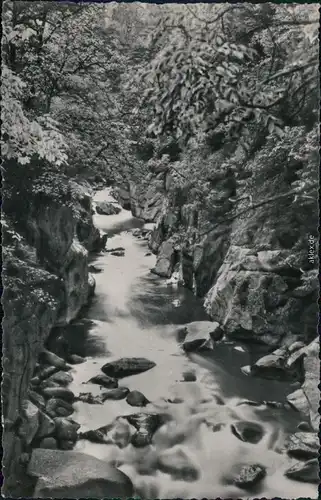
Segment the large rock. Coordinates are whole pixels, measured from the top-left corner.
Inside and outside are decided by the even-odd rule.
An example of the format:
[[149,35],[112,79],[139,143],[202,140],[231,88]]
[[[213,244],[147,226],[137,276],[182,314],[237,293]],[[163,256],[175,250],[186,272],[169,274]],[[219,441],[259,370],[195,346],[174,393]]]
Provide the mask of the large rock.
[[101,368],[105,375],[109,377],[121,378],[141,373],[151,369],[157,365],[153,362],[145,358],[132,357],[134,358],[121,358],[115,361],[107,363]]
[[172,241],[168,240],[163,243],[160,248],[158,253],[157,260],[155,268],[151,269],[152,273],[162,277],[170,278],[174,268],[177,258],[177,254],[175,249],[175,245]]
[[32,454],[28,469],[28,473],[39,478],[33,496],[35,498],[103,498],[107,497],[130,498],[133,494],[133,487],[131,481],[126,475],[102,460],[99,460],[91,456],[76,452],[41,449],[34,449]]
[[121,208],[112,203],[108,202],[103,202],[105,201],[99,202],[98,201],[94,204],[96,205],[96,210],[97,214],[104,215],[114,215],[118,214],[121,210]]
[[212,348],[214,342],[222,339],[223,335],[223,331],[220,326],[217,322],[201,321],[198,321],[187,324],[182,330],[182,333],[186,335],[184,340],[183,345],[184,350],[188,351],[192,351],[203,348]]
[[318,483],[319,485],[320,479],[320,468],[318,459],[314,458],[305,462],[300,461],[295,464],[285,471],[285,475],[289,478],[297,481],[313,483]]
[[[291,290],[300,282],[301,272],[299,263],[294,266],[291,262],[291,253],[287,250],[281,249],[257,251],[252,247],[248,247],[244,245],[232,244],[225,255],[224,261],[218,271],[214,284],[206,296],[205,307],[212,318],[222,324],[227,335],[239,340],[259,342],[271,346],[278,346],[288,337],[294,336],[301,340],[309,338],[316,316],[313,307],[309,311],[303,299],[294,295]],[[241,232],[236,227],[235,231],[241,239]],[[262,236],[261,247],[264,245]]]
[[254,486],[262,480],[266,476],[266,472],[265,468],[261,465],[257,464],[251,465],[245,465],[241,466],[239,472],[235,477],[233,481],[235,485],[241,488],[248,489]]
[[313,432],[297,432],[297,433],[290,435],[285,445],[288,454],[296,458],[301,459],[305,459],[317,457],[319,453],[319,442],[318,435]]

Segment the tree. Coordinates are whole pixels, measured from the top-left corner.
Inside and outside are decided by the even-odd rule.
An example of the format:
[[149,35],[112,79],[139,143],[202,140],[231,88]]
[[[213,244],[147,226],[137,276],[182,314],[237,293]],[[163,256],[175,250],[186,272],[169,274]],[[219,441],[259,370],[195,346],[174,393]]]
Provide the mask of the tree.
[[[185,15],[178,15],[174,12],[162,21],[155,35],[159,49],[157,55],[147,69],[144,76],[149,87],[144,98],[153,106],[154,118],[149,130],[156,135],[172,134],[186,142],[197,134],[205,136],[210,132],[223,132],[228,139],[243,140],[246,147],[250,134],[249,124],[256,124],[282,137],[282,128],[291,118],[282,115],[281,108],[286,109],[290,99],[293,108],[297,109],[298,101],[303,107],[308,95],[315,92],[315,80],[317,76],[318,54],[316,41],[318,20],[315,9],[305,7],[293,12],[291,8],[274,7],[269,4],[261,5],[241,4],[227,7],[212,6],[212,17],[201,16],[188,6]],[[301,28],[305,26],[314,26],[312,37],[308,37]]]

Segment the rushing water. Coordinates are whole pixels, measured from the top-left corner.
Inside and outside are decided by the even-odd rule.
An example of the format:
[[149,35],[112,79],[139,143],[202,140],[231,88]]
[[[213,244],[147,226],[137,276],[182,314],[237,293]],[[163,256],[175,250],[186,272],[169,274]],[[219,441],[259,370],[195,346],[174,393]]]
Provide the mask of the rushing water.
[[[93,263],[104,270],[96,276],[96,294],[82,321],[70,331],[70,341],[74,343],[74,351],[87,357],[86,362],[74,368],[74,380],[71,388],[75,393],[88,392],[99,394],[100,388],[92,384],[82,385],[99,372],[102,364],[120,357],[143,356],[155,362],[157,366],[144,373],[122,379],[119,385],[140,391],[152,402],[142,411],[165,411],[173,416],[173,420],[159,429],[154,437],[153,444],[147,448],[137,449],[130,445],[122,449],[114,445],[94,444],[86,440],[79,440],[75,449],[104,460],[116,461],[120,469],[130,476],[139,495],[143,498],[203,498],[242,498],[273,497],[290,498],[306,497],[317,498],[315,485],[288,480],[283,473],[294,461],[280,451],[288,433],[294,432],[300,420],[296,411],[267,408],[264,404],[260,406],[238,405],[246,400],[285,401],[285,395],[293,390],[288,384],[251,378],[241,372],[240,367],[249,363],[249,353],[235,345],[218,344],[212,354],[205,357],[197,354],[187,355],[181,348],[177,334],[178,326],[191,321],[208,319],[202,307],[202,302],[186,289],[174,287],[149,272],[155,263],[155,256],[147,254],[147,242],[132,235],[131,229],[143,226],[142,222],[133,218],[129,212],[122,210],[120,214],[113,216],[95,215],[95,224],[109,234],[108,247],[125,247],[125,257],[119,257],[104,253],[98,256]],[[81,432],[111,423],[117,416],[140,412],[140,408],[129,406],[125,400],[107,401],[102,405],[93,405],[79,402],[75,404],[75,419],[82,425]],[[201,471],[200,479],[192,482],[172,479],[171,475],[160,472],[154,464],[159,453],[172,447],[172,437],[180,435],[180,448],[184,449],[197,469]],[[267,468],[266,478],[250,494],[228,483],[225,479],[239,463],[261,464]],[[230,424],[237,420],[259,422],[264,428],[264,437],[257,445],[240,441],[231,431]],[[197,382],[182,382],[182,372],[193,369],[197,377]],[[225,424],[216,433],[204,423],[204,415],[209,422]],[[177,396],[185,400],[179,404],[166,403],[165,399]],[[108,200],[108,191],[97,193],[96,200]]]

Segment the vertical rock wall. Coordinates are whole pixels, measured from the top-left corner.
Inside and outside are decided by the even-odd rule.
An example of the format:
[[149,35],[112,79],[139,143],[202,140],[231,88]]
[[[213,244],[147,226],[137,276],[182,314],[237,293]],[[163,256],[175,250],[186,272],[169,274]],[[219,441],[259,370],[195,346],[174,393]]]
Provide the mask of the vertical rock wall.
[[[27,208],[17,223],[16,214],[9,204],[7,212],[5,203],[3,230],[3,257],[4,271],[3,278],[4,290],[2,302],[4,312],[3,327],[3,376],[2,391],[4,426],[5,430],[3,443],[4,453],[4,463],[7,488],[12,487],[17,479],[16,469],[24,452],[28,451],[28,432],[21,432],[24,424],[23,416],[28,405],[28,388],[39,355],[43,348],[50,332],[54,326],[66,324],[76,316],[87,301],[90,290],[88,283],[88,251],[99,250],[100,238],[99,232],[93,225],[90,195],[82,191],[76,199],[71,199],[71,205],[67,206],[49,198],[44,199],[36,196],[28,201]],[[28,421],[33,422],[30,414]]]

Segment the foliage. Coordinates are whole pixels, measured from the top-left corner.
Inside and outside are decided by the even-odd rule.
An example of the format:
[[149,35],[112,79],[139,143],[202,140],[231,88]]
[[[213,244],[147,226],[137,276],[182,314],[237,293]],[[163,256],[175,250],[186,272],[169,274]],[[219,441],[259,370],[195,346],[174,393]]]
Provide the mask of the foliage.
[[[154,119],[148,131],[156,135],[170,134],[187,141],[192,137],[205,135],[210,131],[223,132],[227,139],[245,140],[245,145],[252,135],[248,125],[262,126],[269,132],[282,137],[282,126],[285,120],[279,108],[290,98],[295,107],[298,99],[302,101],[302,94],[315,93],[315,80],[317,76],[318,54],[316,40],[318,15],[314,11],[314,25],[310,18],[311,11],[307,6],[299,11],[293,20],[291,10],[268,5],[255,5],[246,4],[231,7],[212,6],[212,19],[201,18],[187,6],[190,16],[173,13],[161,21],[154,40],[159,48],[156,56],[143,74],[148,86],[144,97],[153,107]],[[309,24],[316,26],[312,39],[306,36],[301,27]]]
[[25,87],[25,83],[6,66],[2,66],[2,106],[1,117],[3,126],[2,130],[1,145],[3,158],[11,159],[14,158],[21,164],[28,164],[34,155],[58,166],[65,162],[67,158],[65,153],[66,145],[60,132],[57,130],[55,121],[48,116],[43,116],[42,119],[29,119],[21,104],[21,100]]

